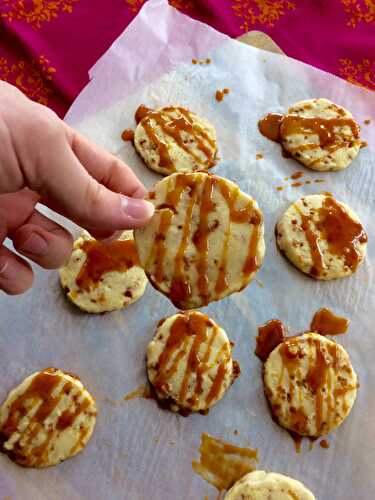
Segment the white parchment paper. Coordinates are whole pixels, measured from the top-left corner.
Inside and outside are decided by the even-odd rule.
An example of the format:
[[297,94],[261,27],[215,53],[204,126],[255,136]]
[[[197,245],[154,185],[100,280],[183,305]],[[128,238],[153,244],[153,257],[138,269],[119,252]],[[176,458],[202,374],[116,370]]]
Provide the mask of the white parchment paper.
[[[235,343],[234,356],[240,363],[243,374],[208,416],[195,415],[185,418],[158,409],[154,401],[141,399],[124,402],[122,397],[145,381],[145,350],[159,319],[176,311],[169,301],[150,286],[141,300],[124,311],[97,316],[83,314],[68,304],[60,290],[57,273],[37,270],[33,290],[18,298],[1,296],[0,355],[0,398],[29,373],[47,366],[56,366],[77,373],[97,398],[99,413],[95,433],[83,453],[59,466],[45,470],[26,470],[15,465],[4,456],[0,456],[0,497],[15,500],[63,499],[202,500],[205,495],[216,499],[216,491],[191,470],[191,459],[197,456],[201,432],[207,432],[243,446],[259,447],[260,467],[290,475],[303,481],[322,500],[369,500],[375,498],[375,391],[375,297],[373,292],[375,247],[375,150],[375,99],[373,94],[299,62],[242,45],[175,11],[163,0],[150,0],[139,15],[91,71],[92,80],[72,106],[66,120],[93,140],[126,161],[149,187],[160,178],[143,165],[130,144],[120,141],[121,130],[134,126],[133,114],[140,102],[152,107],[176,103],[187,107],[210,120],[217,129],[221,161],[213,171],[238,183],[242,189],[256,198],[265,215],[266,259],[257,277],[263,286],[255,281],[242,292],[205,308],[205,312],[222,325]],[[351,319],[350,333],[337,339],[349,352],[361,384],[355,406],[347,421],[329,436],[330,447],[327,451],[317,446],[310,452],[306,443],[301,454],[297,456],[290,436],[272,421],[263,393],[261,362],[253,354],[258,325],[274,317],[285,320],[292,334],[307,328],[314,312],[323,305]],[[369,236],[368,255],[364,264],[354,276],[341,281],[317,282],[294,269],[276,250],[273,232],[275,222],[288,205],[303,194],[315,193],[327,189],[359,214]],[[326,97],[350,109],[360,124],[369,117],[373,123],[362,126],[362,136],[370,143],[346,171],[335,173],[316,174],[281,156],[279,145],[269,142],[257,132],[257,120],[268,111],[282,112],[299,99]],[[305,179],[324,178],[325,183],[276,191],[276,187],[297,170],[304,170]],[[214,98],[215,90],[229,87],[231,91],[220,104]],[[191,65],[191,58],[211,57],[211,65]],[[255,160],[260,151],[265,159]]]

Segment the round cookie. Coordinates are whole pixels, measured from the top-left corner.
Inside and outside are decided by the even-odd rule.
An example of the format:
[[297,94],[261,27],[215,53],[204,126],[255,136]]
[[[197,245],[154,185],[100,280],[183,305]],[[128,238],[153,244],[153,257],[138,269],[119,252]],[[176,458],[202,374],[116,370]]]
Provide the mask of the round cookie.
[[146,275],[140,266],[136,248],[133,238],[132,231],[125,231],[118,240],[109,243],[105,243],[95,240],[87,231],[83,231],[80,237],[75,241],[73,251],[69,260],[60,270],[60,279],[62,287],[66,290],[67,297],[77,306],[84,311],[92,313],[101,313],[120,309],[138,300],[144,293],[147,283]]
[[0,449],[14,461],[22,466],[40,468],[55,465],[66,459],[75,455],[83,449],[92,435],[95,425],[97,412],[95,400],[76,376],[54,368],[47,368],[40,372],[34,373],[26,378],[21,384],[11,391],[0,408]]
[[178,313],[159,322],[157,330],[147,349],[147,366],[148,378],[154,389],[158,400],[165,403],[167,407],[173,411],[188,414],[192,412],[205,412],[213,405],[223,397],[225,392],[239,375],[240,371],[238,363],[232,360],[231,351],[231,344],[224,330],[204,314],[194,311]]
[[137,151],[149,168],[164,175],[168,175],[175,172],[190,172],[209,169],[215,165],[217,152],[216,131],[210,123],[184,108],[176,106],[171,106],[147,113],[139,123],[134,133],[134,144]]
[[237,481],[225,495],[224,500],[315,500],[315,496],[300,482],[287,476],[278,473],[261,471],[256,470],[247,474]]
[[289,207],[277,223],[275,231],[277,244],[281,252],[300,270],[316,279],[327,280],[346,277],[354,273],[366,256],[367,236],[357,215],[345,204],[336,200],[330,195],[310,195],[301,198]]
[[196,308],[222,298],[245,287],[251,280],[259,268],[263,260],[265,249],[263,234],[263,217],[255,200],[243,192],[231,181],[202,172],[187,174],[174,174],[158,182],[149,197],[155,206],[155,213],[146,227],[137,229],[134,233],[140,261],[154,287],[169,297],[176,307],[183,309]]
[[301,101],[289,108],[288,114],[284,116],[280,129],[280,139],[284,149],[288,151],[299,162],[311,169],[319,171],[335,171],[345,169],[358,154],[362,144],[359,134],[359,127],[350,112],[326,99],[321,98]]
[[264,365],[264,377],[265,393],[268,399],[274,417],[281,426],[300,435],[316,437],[326,434],[341,424],[349,414],[356,398],[358,383],[357,376],[353,369],[348,354],[342,346],[316,333],[309,332],[299,336],[290,338],[278,346],[272,351]]

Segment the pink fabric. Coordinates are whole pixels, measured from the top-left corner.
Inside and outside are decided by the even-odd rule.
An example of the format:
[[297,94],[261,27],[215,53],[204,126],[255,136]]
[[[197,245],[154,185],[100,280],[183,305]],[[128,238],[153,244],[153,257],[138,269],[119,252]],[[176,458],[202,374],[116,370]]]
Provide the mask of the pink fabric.
[[[16,85],[34,100],[50,106],[62,117],[72,102],[88,81],[88,70],[136,15],[145,0],[0,0],[0,15],[2,22],[0,26],[0,78]],[[170,0],[171,4],[183,12],[212,26],[218,30],[231,36],[236,37],[250,30],[259,30],[268,33],[288,55],[338,75],[356,84],[375,90],[375,0]]]

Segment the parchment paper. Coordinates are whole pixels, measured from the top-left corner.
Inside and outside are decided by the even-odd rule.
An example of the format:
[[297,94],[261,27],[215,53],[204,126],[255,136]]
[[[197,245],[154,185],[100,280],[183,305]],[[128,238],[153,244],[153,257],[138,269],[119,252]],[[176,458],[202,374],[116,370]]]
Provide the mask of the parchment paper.
[[[210,120],[217,128],[221,161],[213,172],[231,179],[256,198],[265,215],[266,258],[257,278],[263,285],[255,281],[242,292],[202,309],[224,327],[234,344],[234,356],[241,363],[242,375],[208,416],[195,415],[185,418],[158,409],[154,401],[141,399],[124,402],[122,397],[145,381],[145,350],[159,319],[176,311],[168,300],[149,286],[142,300],[123,311],[97,316],[83,314],[68,304],[60,290],[57,273],[38,270],[33,290],[18,298],[1,296],[0,373],[0,399],[29,373],[47,366],[56,366],[77,373],[96,397],[100,411],[94,436],[82,454],[56,467],[45,470],[25,470],[15,465],[4,456],[0,457],[0,498],[23,499],[98,499],[163,500],[216,498],[216,491],[191,470],[191,459],[196,456],[201,433],[205,431],[243,446],[259,447],[260,467],[287,474],[303,481],[322,500],[369,500],[375,497],[375,427],[374,364],[375,342],[375,298],[371,288],[374,274],[374,201],[375,136],[373,124],[362,126],[362,136],[370,143],[346,171],[335,173],[316,174],[281,156],[279,146],[265,139],[257,132],[257,119],[268,111],[284,112],[292,103],[305,98],[326,97],[350,109],[361,125],[366,118],[375,119],[375,95],[289,58],[260,51],[231,40],[209,28],[178,13],[163,0],[148,1],[140,14],[91,71],[92,81],[75,102],[66,119],[83,133],[127,162],[149,187],[160,177],[148,171],[134,152],[131,143],[122,143],[120,136],[122,129],[134,126],[133,114],[140,102],[152,107],[176,103],[186,106]],[[329,436],[331,447],[325,451],[317,445],[310,453],[306,442],[301,454],[297,456],[290,436],[272,421],[263,393],[261,363],[253,354],[258,325],[276,316],[288,323],[291,335],[307,328],[314,312],[323,305],[351,319],[350,332],[336,339],[349,351],[361,384],[353,411],[343,425]],[[360,216],[369,236],[368,255],[364,264],[353,277],[321,284],[295,270],[276,250],[273,232],[275,222],[289,204],[303,194],[315,193],[326,189],[351,206]],[[325,183],[276,191],[276,186],[297,170],[303,170],[307,179],[324,178]],[[214,98],[215,90],[229,87],[231,91],[220,104]],[[211,57],[211,65],[191,65],[191,58]],[[256,160],[257,152],[263,152],[264,159]]]

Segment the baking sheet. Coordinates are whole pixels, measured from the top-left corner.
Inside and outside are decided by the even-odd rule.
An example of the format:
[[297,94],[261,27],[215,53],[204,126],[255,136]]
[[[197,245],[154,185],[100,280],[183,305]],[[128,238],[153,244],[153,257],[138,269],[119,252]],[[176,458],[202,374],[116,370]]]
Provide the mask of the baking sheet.
[[[216,498],[216,490],[191,471],[191,459],[197,457],[201,432],[207,432],[242,446],[250,445],[259,449],[259,467],[287,474],[303,481],[320,499],[365,500],[375,498],[375,478],[373,472],[375,457],[374,335],[375,297],[371,287],[374,280],[375,145],[375,103],[374,94],[298,62],[240,44],[175,11],[163,0],[150,0],[120,38],[93,68],[91,82],[73,106],[66,119],[83,133],[127,162],[149,187],[160,178],[145,168],[129,143],[123,143],[120,138],[122,129],[134,126],[133,114],[140,102],[152,107],[175,103],[186,106],[210,120],[217,128],[221,161],[213,171],[238,183],[242,189],[256,198],[265,215],[266,259],[256,278],[244,291],[201,309],[223,326],[234,343],[234,357],[240,361],[242,375],[208,416],[195,415],[185,418],[160,410],[152,400],[137,399],[125,402],[123,396],[145,382],[144,351],[160,318],[176,311],[168,300],[149,286],[141,300],[123,311],[96,316],[82,314],[65,300],[59,286],[57,272],[37,271],[33,290],[18,298],[1,295],[0,374],[0,398],[29,373],[47,366],[56,366],[77,373],[97,398],[99,413],[95,433],[83,453],[59,466],[44,470],[25,470],[15,465],[4,456],[0,456],[0,498],[23,499],[96,499],[163,500]],[[351,319],[349,334],[336,338],[349,352],[361,384],[353,411],[343,425],[329,436],[330,448],[325,450],[317,446],[310,452],[305,442],[301,455],[296,455],[290,436],[272,421],[263,393],[261,363],[253,354],[258,325],[274,317],[285,320],[292,334],[307,328],[314,312],[323,305]],[[341,281],[322,283],[313,280],[294,269],[276,250],[273,231],[276,220],[291,202],[303,194],[316,193],[326,189],[351,206],[360,216],[369,236],[368,255],[364,264],[353,277]],[[370,117],[372,124],[362,126],[362,136],[370,143],[346,171],[335,173],[314,173],[281,156],[280,147],[261,136],[257,130],[257,120],[267,111],[283,112],[295,101],[313,97],[326,97],[350,109],[360,123]],[[297,170],[303,170],[306,179],[325,178],[325,183],[276,191],[276,187]],[[229,87],[231,91],[220,104],[214,98],[215,90]],[[211,65],[191,65],[191,57],[212,59]],[[255,160],[260,151],[265,159]]]

